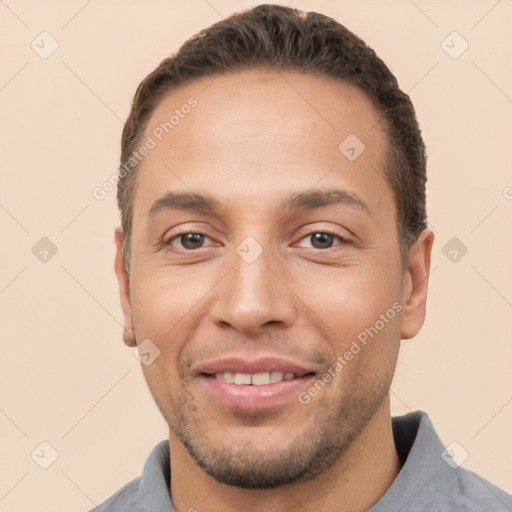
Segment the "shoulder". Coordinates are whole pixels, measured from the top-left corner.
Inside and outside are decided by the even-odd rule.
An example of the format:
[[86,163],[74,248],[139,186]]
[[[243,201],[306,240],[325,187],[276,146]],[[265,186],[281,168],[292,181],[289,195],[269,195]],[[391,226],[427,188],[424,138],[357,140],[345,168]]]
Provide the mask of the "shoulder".
[[147,458],[143,470],[142,475],[129,482],[104,502],[89,512],[147,512],[174,511],[170,498],[169,486],[170,478],[170,464],[169,443],[166,439],[155,446]]
[[418,494],[411,504],[411,510],[418,511],[436,510],[436,512],[449,512],[453,511],[476,512],[488,511],[497,512],[512,512],[512,496],[476,473],[461,467],[456,467],[436,473],[433,477]]
[[129,510],[131,512],[138,512],[143,510],[139,505],[138,498],[138,494],[142,477],[138,477],[125,485],[109,498],[105,501],[90,511],[91,512],[124,512]]
[[470,512],[478,512],[483,510],[502,511],[512,511],[512,495],[503,490],[479,475],[469,470],[460,467],[453,470],[454,475],[453,479],[452,492],[460,497],[460,502],[464,504],[465,508],[463,510]]
[[[383,512],[399,510],[410,512],[425,512],[433,510],[437,512],[450,512],[454,511],[477,512],[485,511],[500,512],[512,512],[512,496],[477,474],[460,466],[465,460],[463,448],[459,445],[445,447],[437,435],[428,415],[422,411],[418,411],[393,419],[393,430],[397,451],[403,463],[403,467],[392,485],[378,503],[372,508],[372,512]],[[462,451],[462,455],[456,451]]]

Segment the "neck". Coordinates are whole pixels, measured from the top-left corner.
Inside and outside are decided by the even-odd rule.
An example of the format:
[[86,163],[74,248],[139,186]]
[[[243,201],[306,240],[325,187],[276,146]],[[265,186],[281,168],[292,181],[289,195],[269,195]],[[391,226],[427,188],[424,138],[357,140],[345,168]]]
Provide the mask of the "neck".
[[308,481],[300,481],[274,489],[252,490],[242,489],[218,483],[206,474],[191,458],[179,440],[170,431],[171,471],[171,489],[173,504],[178,512],[185,512],[197,510],[204,512],[214,512],[221,510],[228,512],[243,510],[250,512],[264,510],[275,512],[282,512],[301,508],[308,510],[364,512],[379,500],[392,484],[400,469],[400,464],[393,437],[388,397],[368,424],[358,437],[329,470]]

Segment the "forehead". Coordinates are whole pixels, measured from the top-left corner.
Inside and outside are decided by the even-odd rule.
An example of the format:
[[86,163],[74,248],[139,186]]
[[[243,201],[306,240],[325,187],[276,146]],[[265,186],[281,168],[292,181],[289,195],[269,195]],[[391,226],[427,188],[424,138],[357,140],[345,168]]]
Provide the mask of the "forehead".
[[156,145],[140,164],[135,198],[155,198],[166,190],[200,189],[217,192],[221,200],[233,201],[235,188],[238,196],[262,201],[272,195],[315,186],[343,186],[349,190],[357,188],[361,194],[378,197],[380,192],[391,193],[384,179],[386,142],[379,125],[379,115],[365,94],[356,87],[340,81],[298,73],[252,70],[213,77],[205,77],[180,87],[168,94],[156,107],[147,125],[144,140],[153,139]]

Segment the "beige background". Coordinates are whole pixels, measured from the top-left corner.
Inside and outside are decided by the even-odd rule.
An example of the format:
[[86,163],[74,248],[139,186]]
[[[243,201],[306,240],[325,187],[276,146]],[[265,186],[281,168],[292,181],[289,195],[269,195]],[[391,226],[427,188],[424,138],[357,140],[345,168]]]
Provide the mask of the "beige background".
[[[106,181],[117,168],[121,130],[134,91],[139,81],[191,34],[233,12],[257,3],[243,0],[133,1],[55,1],[1,0],[0,5],[1,68],[0,79],[2,166],[0,206],[2,253],[0,296],[2,331],[0,420],[1,438],[0,511],[87,511],[139,473],[149,449],[168,434],[147,390],[137,360],[121,340],[121,316],[113,267],[113,231],[118,221],[114,191],[101,202],[92,197],[92,189]],[[512,119],[511,32],[512,4],[511,0],[451,1],[293,1],[292,6],[328,13],[366,40],[390,66],[415,103],[429,151],[428,201],[431,225],[436,232],[427,323],[415,340],[404,342],[394,384],[392,405],[395,415],[420,408],[428,411],[445,445],[455,440],[470,454],[463,464],[512,492],[512,319],[512,198],[511,151]],[[458,59],[450,58],[440,43],[455,30],[470,44]],[[48,237],[59,251],[45,263],[32,254],[32,247],[43,237]],[[444,245],[454,236],[464,243],[469,252],[453,263],[443,252]],[[31,41],[50,49],[50,40],[37,37],[47,30],[60,46],[45,60],[31,48]],[[35,462],[48,461],[50,450],[32,452],[44,441],[51,444],[60,456],[46,471]],[[457,51],[463,42],[452,37],[447,43]]]

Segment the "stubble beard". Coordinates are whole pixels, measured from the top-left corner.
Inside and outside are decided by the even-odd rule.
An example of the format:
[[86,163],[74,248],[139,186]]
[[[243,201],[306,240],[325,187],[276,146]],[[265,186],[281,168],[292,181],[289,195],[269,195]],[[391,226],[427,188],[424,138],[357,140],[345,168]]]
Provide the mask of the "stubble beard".
[[[272,442],[272,432],[264,439],[254,443],[236,438],[226,430],[222,443],[210,439],[209,432],[213,429],[222,429],[184,387],[177,404],[168,404],[166,408],[152,392],[154,398],[168,425],[198,466],[219,483],[246,489],[269,489],[301,481],[311,480],[331,468],[355,441],[387,398],[394,372],[384,378],[373,375],[366,371],[366,380],[356,375],[352,375],[341,400],[329,399],[325,390],[308,404],[300,407],[316,407],[316,412],[308,417],[307,423],[294,435],[290,430],[290,423],[285,421],[275,427],[275,433],[281,428],[287,428],[286,444],[277,445]],[[255,444],[266,447],[258,448]],[[197,414],[202,409],[203,414]]]

